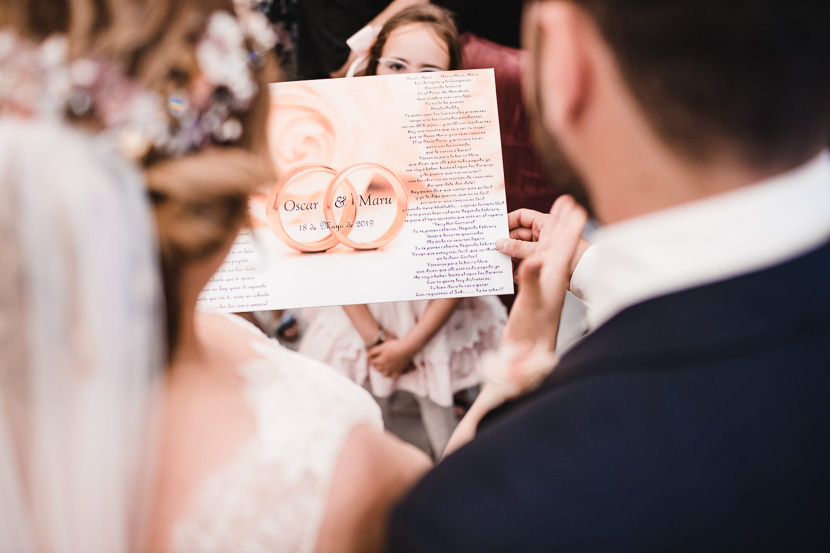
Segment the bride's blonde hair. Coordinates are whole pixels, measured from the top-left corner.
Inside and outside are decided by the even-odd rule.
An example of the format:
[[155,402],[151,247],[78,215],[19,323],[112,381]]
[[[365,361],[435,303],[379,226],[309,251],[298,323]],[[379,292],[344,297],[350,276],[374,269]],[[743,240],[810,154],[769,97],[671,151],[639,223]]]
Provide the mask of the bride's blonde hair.
[[[183,266],[215,253],[227,245],[247,218],[247,198],[256,188],[273,180],[274,174],[267,149],[265,127],[268,109],[267,83],[276,78],[276,65],[270,53],[266,53],[262,69],[253,72],[258,91],[248,110],[234,115],[241,122],[242,134],[232,145],[217,145],[178,157],[171,157],[162,151],[152,149],[139,161],[144,166],[148,190],[154,205],[164,272],[168,317],[169,352],[175,348],[179,321],[179,280]],[[193,82],[199,75],[195,49],[211,14],[217,11],[235,12],[232,0],[65,0],[0,0],[0,17],[30,37],[43,38],[55,32],[67,35],[69,58],[92,57],[116,63],[126,75],[165,98]]]

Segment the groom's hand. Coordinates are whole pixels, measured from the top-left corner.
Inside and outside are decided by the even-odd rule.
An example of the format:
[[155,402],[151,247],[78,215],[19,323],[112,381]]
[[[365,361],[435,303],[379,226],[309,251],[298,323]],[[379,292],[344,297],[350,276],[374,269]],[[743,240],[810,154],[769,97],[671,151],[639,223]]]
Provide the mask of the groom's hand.
[[[552,221],[553,214],[559,199],[552,206],[551,213],[544,213],[524,208],[508,213],[509,234],[510,238],[497,240],[495,246],[498,251],[512,258],[515,276],[514,280],[518,283],[518,266],[522,260],[533,256],[539,246],[538,242],[545,226]],[[572,275],[583,254],[591,245],[588,241],[580,237],[569,264],[569,276]]]
[[511,257],[515,263],[532,255],[536,248],[541,231],[547,221],[551,216],[547,213],[543,213],[530,209],[522,208],[508,214],[509,239],[499,239],[496,243],[497,250]]
[[541,230],[533,252],[521,265],[517,272],[519,290],[509,317],[504,339],[505,343],[534,345],[542,341],[554,349],[565,292],[569,286],[573,260],[577,253],[581,242],[585,242],[581,237],[587,218],[586,212],[570,196],[562,196],[556,200]]

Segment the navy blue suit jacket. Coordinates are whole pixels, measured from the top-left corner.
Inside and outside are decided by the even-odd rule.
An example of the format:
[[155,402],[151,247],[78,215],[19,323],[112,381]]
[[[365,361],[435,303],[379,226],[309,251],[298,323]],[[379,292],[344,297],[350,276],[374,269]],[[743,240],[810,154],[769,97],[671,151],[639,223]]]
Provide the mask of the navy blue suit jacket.
[[798,258],[765,270],[652,299],[624,310],[572,348],[538,391],[491,414],[481,425],[477,439],[436,466],[392,513],[388,538],[391,552],[693,551],[830,551],[830,244]]

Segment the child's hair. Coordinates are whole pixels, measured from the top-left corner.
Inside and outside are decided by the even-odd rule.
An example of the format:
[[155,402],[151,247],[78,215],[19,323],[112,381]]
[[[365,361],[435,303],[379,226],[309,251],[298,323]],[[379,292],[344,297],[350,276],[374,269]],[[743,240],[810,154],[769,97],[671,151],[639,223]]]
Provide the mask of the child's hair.
[[369,60],[366,71],[366,75],[376,75],[379,60],[390,34],[396,29],[403,26],[416,23],[423,23],[429,25],[438,36],[447,46],[450,58],[449,70],[462,69],[462,54],[458,31],[451,12],[439,6],[430,4],[412,6],[403,10],[392,17],[383,26],[369,52]]

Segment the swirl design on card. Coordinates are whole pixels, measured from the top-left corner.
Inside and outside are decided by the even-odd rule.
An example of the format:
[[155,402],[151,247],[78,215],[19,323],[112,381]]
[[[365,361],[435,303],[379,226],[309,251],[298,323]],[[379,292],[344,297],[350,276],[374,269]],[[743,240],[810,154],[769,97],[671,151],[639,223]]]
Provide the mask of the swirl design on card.
[[380,164],[367,162],[352,165],[341,171],[322,164],[300,164],[286,171],[273,186],[266,200],[266,216],[270,229],[284,244],[297,251],[307,253],[325,252],[341,243],[355,250],[374,250],[388,245],[398,236],[405,222],[409,200],[407,189],[398,175]]
[[372,159],[384,159],[376,153],[376,145],[370,141],[355,141],[354,136],[370,136],[372,132],[368,121],[369,115],[361,105],[350,99],[348,95],[328,96],[317,89],[317,84],[312,82],[295,82],[289,87],[279,87],[279,91],[272,94],[272,108],[269,115],[268,132],[269,148],[276,166],[288,168],[307,163],[322,164],[331,167],[345,167],[356,161]]

